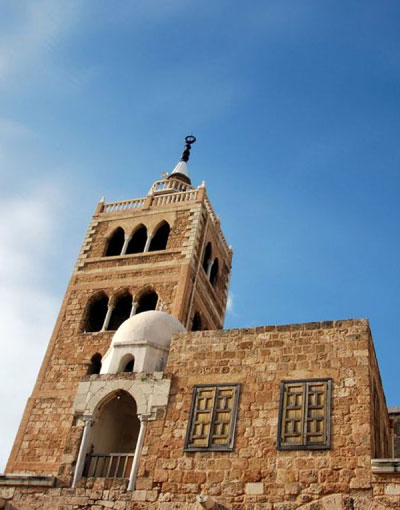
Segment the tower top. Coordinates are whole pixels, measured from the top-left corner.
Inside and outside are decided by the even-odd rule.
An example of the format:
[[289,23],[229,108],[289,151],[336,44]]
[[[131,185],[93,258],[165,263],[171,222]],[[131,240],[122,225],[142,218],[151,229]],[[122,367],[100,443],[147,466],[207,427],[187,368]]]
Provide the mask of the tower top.
[[196,136],[190,135],[185,137],[185,145],[180,161],[176,166],[172,172],[169,177],[181,179],[183,181],[188,184],[192,184],[189,175],[188,167],[187,163],[190,157],[191,145],[196,142]]

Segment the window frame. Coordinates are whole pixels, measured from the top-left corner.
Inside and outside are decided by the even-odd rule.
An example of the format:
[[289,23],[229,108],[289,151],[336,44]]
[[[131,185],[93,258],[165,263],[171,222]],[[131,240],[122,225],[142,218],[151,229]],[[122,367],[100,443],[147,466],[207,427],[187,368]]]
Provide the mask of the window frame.
[[[331,448],[331,439],[332,395],[332,388],[333,378],[318,378],[314,379],[285,380],[281,382],[277,435],[277,450],[325,450]],[[285,388],[291,384],[302,384],[304,393],[302,413],[302,418],[303,424],[301,434],[301,443],[297,444],[293,444],[283,443],[282,438],[282,431],[283,419],[286,414],[284,407],[285,393]],[[326,383],[326,397],[324,414],[325,430],[324,434],[325,438],[324,443],[306,443],[306,432],[308,401],[307,384]]]
[[[223,384],[219,383],[217,384],[204,384],[194,385],[191,400],[191,404],[185,439],[184,448],[185,452],[218,451],[232,451],[234,447],[235,433],[236,430],[240,391],[240,383],[229,383]],[[217,410],[215,405],[218,388],[234,388],[235,392],[233,399],[233,404],[231,412],[231,417],[229,439],[226,445],[213,445],[211,442],[211,434]],[[193,434],[194,424],[194,418],[196,410],[196,404],[199,391],[204,388],[216,389],[215,390],[213,405],[211,414],[210,427],[207,446],[191,446],[190,441]]]

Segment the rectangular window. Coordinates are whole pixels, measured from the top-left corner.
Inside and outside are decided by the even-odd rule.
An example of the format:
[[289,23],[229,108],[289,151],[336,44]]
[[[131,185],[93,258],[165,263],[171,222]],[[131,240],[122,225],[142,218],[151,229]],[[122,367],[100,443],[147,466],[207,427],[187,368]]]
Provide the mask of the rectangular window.
[[239,384],[228,384],[224,385],[198,385],[194,387],[188,427],[185,442],[185,451],[202,451],[206,450],[221,451],[231,451],[233,446],[240,386]]
[[281,386],[281,394],[278,429],[278,449],[325,449],[330,448],[330,425],[331,391],[332,379],[318,379],[305,381],[282,381]]

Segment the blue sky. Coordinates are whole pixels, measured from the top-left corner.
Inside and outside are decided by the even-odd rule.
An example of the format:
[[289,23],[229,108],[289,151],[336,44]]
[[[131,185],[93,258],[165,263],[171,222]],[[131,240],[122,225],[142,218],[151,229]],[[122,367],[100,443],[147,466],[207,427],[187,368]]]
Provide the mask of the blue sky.
[[178,0],[67,0],[2,0],[0,7],[0,222],[1,340],[6,353],[0,360],[0,398],[9,411],[8,419],[1,422],[0,470],[7,457],[28,395],[32,387],[86,228],[98,200],[104,194],[108,201],[144,196],[162,171],[171,171],[180,155],[186,133],[198,136],[189,165],[195,186],[204,180],[234,254],[230,307],[225,326],[232,327],[364,317],[369,317],[389,406],[400,404],[396,375],[400,356],[399,189],[400,145],[400,5],[398,1],[263,0],[250,2]]

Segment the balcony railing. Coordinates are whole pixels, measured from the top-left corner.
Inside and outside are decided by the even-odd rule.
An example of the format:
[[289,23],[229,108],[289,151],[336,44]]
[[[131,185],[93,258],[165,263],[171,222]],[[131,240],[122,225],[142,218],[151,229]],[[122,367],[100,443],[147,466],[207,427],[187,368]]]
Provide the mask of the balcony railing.
[[134,454],[118,453],[111,453],[107,454],[87,454],[83,474],[84,477],[108,478],[129,478],[134,456]]

